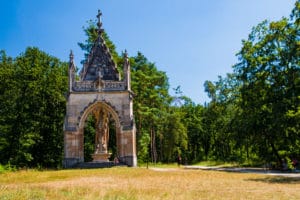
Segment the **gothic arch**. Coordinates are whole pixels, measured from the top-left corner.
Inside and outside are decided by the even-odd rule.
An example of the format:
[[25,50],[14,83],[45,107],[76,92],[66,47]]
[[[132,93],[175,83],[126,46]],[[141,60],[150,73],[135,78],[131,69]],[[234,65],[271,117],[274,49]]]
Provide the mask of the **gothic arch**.
[[[101,101],[96,101],[96,102],[92,104],[83,110],[82,113],[83,113],[79,120],[79,128],[78,126],[80,138],[79,139],[79,146],[83,146],[84,147],[84,135],[86,134],[84,131],[85,124],[87,119],[89,115],[94,115],[95,117],[95,113],[100,112],[108,113],[108,122],[109,122],[111,118],[112,118],[115,123],[115,127],[116,145],[121,148],[117,148],[117,155],[119,155],[122,150],[122,145],[120,145],[121,137],[120,133],[121,131],[120,118],[118,114],[108,103]],[[94,159],[99,159],[103,162],[104,161],[108,161],[110,157],[109,146],[109,141],[111,137],[111,132],[109,131],[108,130],[107,137],[104,142],[105,142],[106,146],[105,152],[102,152],[102,154],[95,155],[95,154],[91,156],[98,156],[98,158],[94,157]],[[84,149],[85,148],[81,148],[79,154],[81,155],[85,155],[84,150]],[[101,151],[101,148],[97,150]],[[98,133],[96,133],[95,138],[97,134]],[[83,159],[84,161],[84,156]]]
[[84,127],[85,122],[89,114],[91,114],[91,112],[97,108],[101,107],[102,108],[109,112],[114,120],[116,124],[116,128],[120,129],[120,119],[119,115],[108,103],[99,101],[96,101],[96,102],[84,109],[82,112],[83,113],[81,117],[80,115],[80,119],[78,127],[79,129],[83,129]]

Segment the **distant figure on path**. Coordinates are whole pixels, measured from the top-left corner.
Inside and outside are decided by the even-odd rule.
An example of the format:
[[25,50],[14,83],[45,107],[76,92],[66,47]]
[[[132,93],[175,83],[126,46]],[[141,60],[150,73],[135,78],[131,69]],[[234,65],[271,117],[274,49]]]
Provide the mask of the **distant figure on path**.
[[178,155],[177,160],[178,167],[179,167],[181,163],[181,159],[182,160],[180,155]]

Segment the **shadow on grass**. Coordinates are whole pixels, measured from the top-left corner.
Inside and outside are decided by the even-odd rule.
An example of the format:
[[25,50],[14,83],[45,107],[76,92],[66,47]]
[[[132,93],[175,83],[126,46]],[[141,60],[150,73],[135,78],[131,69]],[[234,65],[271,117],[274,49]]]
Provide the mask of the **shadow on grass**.
[[300,177],[291,177],[277,176],[275,176],[273,177],[258,178],[248,179],[246,180],[252,181],[268,183],[274,183],[279,184],[277,183],[290,184],[299,184],[300,182]]

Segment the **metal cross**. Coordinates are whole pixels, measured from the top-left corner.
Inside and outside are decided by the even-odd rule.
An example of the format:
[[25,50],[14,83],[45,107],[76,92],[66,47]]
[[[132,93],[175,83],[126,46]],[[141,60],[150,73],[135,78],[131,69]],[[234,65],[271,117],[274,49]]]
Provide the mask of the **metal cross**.
[[101,18],[102,14],[100,10],[98,10],[97,19],[98,17],[98,23],[97,24],[99,28],[101,27],[102,23],[102,19]]

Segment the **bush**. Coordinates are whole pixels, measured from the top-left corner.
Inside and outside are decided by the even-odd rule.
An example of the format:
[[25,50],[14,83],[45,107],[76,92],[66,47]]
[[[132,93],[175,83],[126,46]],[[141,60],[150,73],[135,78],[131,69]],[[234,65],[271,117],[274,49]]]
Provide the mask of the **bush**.
[[6,172],[10,172],[15,171],[18,169],[14,166],[13,166],[9,163],[5,165],[1,165],[0,163],[0,174]]

